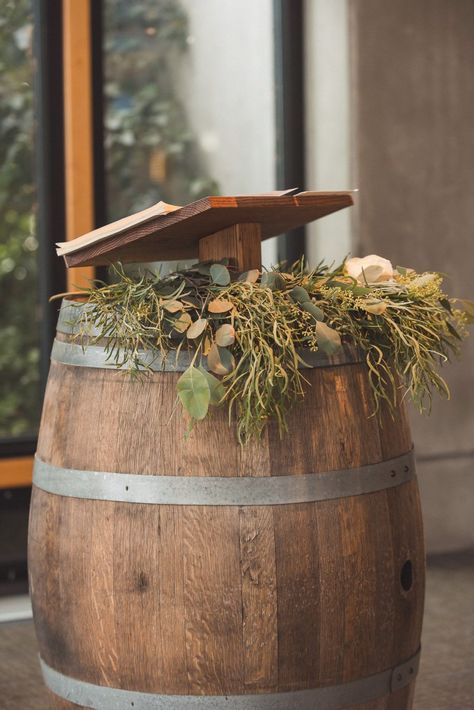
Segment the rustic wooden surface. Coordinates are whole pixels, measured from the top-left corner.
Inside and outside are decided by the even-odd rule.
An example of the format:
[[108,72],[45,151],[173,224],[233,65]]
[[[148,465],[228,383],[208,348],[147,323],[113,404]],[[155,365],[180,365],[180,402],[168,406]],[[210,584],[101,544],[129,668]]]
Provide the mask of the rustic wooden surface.
[[[454,554],[428,559],[427,578],[427,594],[422,643],[423,650],[420,671],[417,679],[414,706],[415,710],[465,710],[472,705],[473,692],[472,659],[474,652],[472,590],[474,583],[474,551],[462,554]],[[0,707],[4,710],[49,710],[53,707],[64,709],[64,705],[52,705],[47,698],[47,691],[42,682],[37,655],[37,644],[34,634],[32,621],[0,623]],[[377,709],[377,702],[370,707]]]
[[[46,662],[59,671],[93,683],[159,693],[228,694],[288,691],[346,682],[393,667],[416,652],[420,637],[424,590],[424,566],[421,517],[415,481],[385,491],[336,500],[283,506],[221,507],[154,506],[62,498],[35,489],[32,508],[29,557],[32,593],[40,651]],[[38,451],[40,458],[59,466],[93,470],[191,476],[272,476],[351,468],[399,455],[411,449],[411,440],[403,409],[398,410],[394,421],[385,413],[382,427],[371,413],[373,403],[364,364],[316,369],[306,372],[311,385],[291,416],[288,436],[282,440],[272,426],[259,442],[242,449],[235,441],[224,411],[199,424],[186,441],[186,424],[176,406],[176,373],[154,373],[140,383],[122,372],[72,367],[53,363],[47,388]],[[358,710],[404,710],[410,707],[410,688],[362,706]],[[407,558],[413,562],[414,586],[407,592],[401,588],[400,571]]]
[[218,261],[226,257],[230,259],[230,265],[242,272],[252,269],[261,269],[261,226],[257,223],[247,223],[243,224],[236,224],[223,230],[199,240],[199,251],[198,255],[200,261]]
[[199,239],[240,223],[261,223],[262,240],[280,234],[349,206],[353,203],[351,194],[347,192],[315,193],[300,193],[296,195],[259,195],[219,197],[212,196],[201,199],[167,215],[157,217],[103,241],[81,247],[78,251],[68,253],[64,257],[67,266],[108,264],[115,261],[130,262],[185,259],[197,257]]

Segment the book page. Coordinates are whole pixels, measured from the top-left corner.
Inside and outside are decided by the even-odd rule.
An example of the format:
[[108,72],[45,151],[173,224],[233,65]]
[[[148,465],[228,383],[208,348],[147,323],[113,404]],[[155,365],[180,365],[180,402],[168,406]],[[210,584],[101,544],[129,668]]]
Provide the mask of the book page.
[[171,205],[161,201],[156,204],[146,209],[106,225],[69,241],[57,243],[57,253],[59,256],[71,253],[81,248],[104,240],[110,237],[121,233],[133,227],[146,222],[160,215],[166,215],[181,208],[179,206]]

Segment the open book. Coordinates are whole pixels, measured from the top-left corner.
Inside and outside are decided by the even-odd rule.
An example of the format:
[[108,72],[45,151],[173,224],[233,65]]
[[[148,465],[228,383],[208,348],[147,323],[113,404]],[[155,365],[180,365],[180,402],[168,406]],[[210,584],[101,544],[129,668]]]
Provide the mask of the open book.
[[133,227],[146,222],[160,215],[166,215],[179,209],[181,206],[171,205],[161,201],[156,204],[146,209],[128,216],[96,229],[81,236],[66,242],[60,242],[56,244],[57,248],[57,254],[61,256],[86,246],[100,242],[113,235],[119,234]]

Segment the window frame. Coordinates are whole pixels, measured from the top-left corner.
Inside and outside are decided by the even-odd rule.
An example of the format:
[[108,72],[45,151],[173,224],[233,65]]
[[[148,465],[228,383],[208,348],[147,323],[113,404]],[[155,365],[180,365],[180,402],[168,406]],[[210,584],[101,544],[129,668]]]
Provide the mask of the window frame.
[[[65,0],[33,0],[34,20],[34,50],[36,65],[35,83],[36,143],[36,173],[38,216],[37,222],[39,291],[38,295],[41,315],[40,344],[40,377],[42,394],[48,377],[51,346],[55,333],[58,305],[49,301],[51,294],[66,290],[67,280],[64,265],[56,256],[54,244],[65,239],[66,225],[64,96],[63,85],[63,13]],[[304,90],[304,0],[273,0],[273,13],[276,138],[275,150],[277,155],[275,181],[277,188],[305,187]],[[95,226],[100,226],[106,222],[106,204],[103,111],[103,0],[88,0],[90,11],[90,32],[93,147],[94,216]],[[37,443],[36,435],[0,439],[0,488],[6,487],[2,481],[11,479],[10,471],[18,470],[18,485],[30,485],[31,474],[26,463],[34,454]],[[304,254],[305,230],[304,226],[279,237],[277,258],[292,263]]]
[[[65,0],[33,0],[34,34],[34,58],[36,65],[34,92],[36,127],[35,158],[35,175],[37,190],[38,283],[38,299],[41,316],[40,341],[40,391],[43,396],[49,370],[51,348],[56,328],[58,304],[49,300],[52,294],[66,291],[68,278],[63,262],[57,257],[54,246],[56,242],[63,241],[66,233],[66,191],[64,93],[64,65],[63,46]],[[103,145],[101,30],[102,0],[88,0],[90,12],[91,60],[91,94],[93,146],[94,226],[104,224],[104,176]],[[33,457],[37,444],[37,436],[19,436],[0,439],[0,488],[31,485]]]

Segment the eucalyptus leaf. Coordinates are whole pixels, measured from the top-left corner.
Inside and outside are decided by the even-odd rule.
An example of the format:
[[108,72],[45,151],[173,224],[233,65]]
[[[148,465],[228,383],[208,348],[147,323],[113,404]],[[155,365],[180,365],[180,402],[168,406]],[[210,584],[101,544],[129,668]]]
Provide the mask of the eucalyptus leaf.
[[214,299],[208,304],[207,309],[210,313],[218,314],[223,313],[230,311],[233,307],[232,302],[224,299]]
[[203,275],[204,276],[208,276],[210,275],[211,263],[203,262],[199,262],[195,267],[199,274]]
[[334,329],[326,325],[325,323],[318,321],[316,324],[316,334],[318,345],[328,356],[332,355],[340,349],[342,345],[339,333]]
[[209,369],[216,374],[221,375],[225,375],[231,372],[235,367],[235,361],[231,352],[224,347],[220,347],[214,342],[209,351],[207,358]]
[[276,272],[271,271],[263,273],[261,280],[261,285],[273,291],[281,290],[285,287],[286,283],[284,278],[280,274]]
[[174,330],[180,333],[184,333],[190,326],[192,322],[191,316],[186,312],[182,312],[176,320],[172,324]]
[[343,290],[352,290],[355,282],[353,283],[349,283],[344,281],[340,281],[336,279],[329,279],[326,284],[327,287],[332,288],[339,288]]
[[233,344],[235,340],[235,330],[233,326],[229,324],[224,324],[217,329],[215,336],[216,344],[219,346],[225,347]]
[[354,295],[358,297],[365,296],[371,293],[371,289],[367,287],[360,286],[354,285],[351,289]]
[[169,301],[164,302],[163,307],[167,312],[172,313],[176,313],[180,311],[183,311],[184,307],[184,305],[181,301],[177,300],[169,300]]
[[290,295],[293,301],[297,303],[302,304],[306,302],[312,302],[308,293],[302,286],[297,286],[290,290]]
[[183,406],[192,418],[199,420],[203,419],[207,413],[211,398],[211,392],[208,380],[198,368],[191,366],[181,375],[177,383],[177,389],[179,398]]
[[194,339],[199,337],[203,333],[207,326],[208,320],[203,318],[199,318],[194,322],[191,325],[188,329],[186,335],[188,339]]
[[322,310],[315,304],[311,301],[306,301],[301,304],[301,306],[305,311],[310,313],[318,321],[324,321],[324,314]]
[[203,367],[199,365],[198,370],[205,376],[209,386],[210,392],[210,404],[214,406],[219,405],[222,401],[225,395],[226,391],[224,386],[220,380],[218,379]]
[[210,268],[210,275],[213,282],[217,285],[223,286],[227,286],[231,281],[230,274],[226,266],[222,264],[213,264]]
[[251,269],[253,270],[246,271],[239,275],[238,280],[239,282],[255,283],[257,282],[260,275],[260,271],[257,269]]

